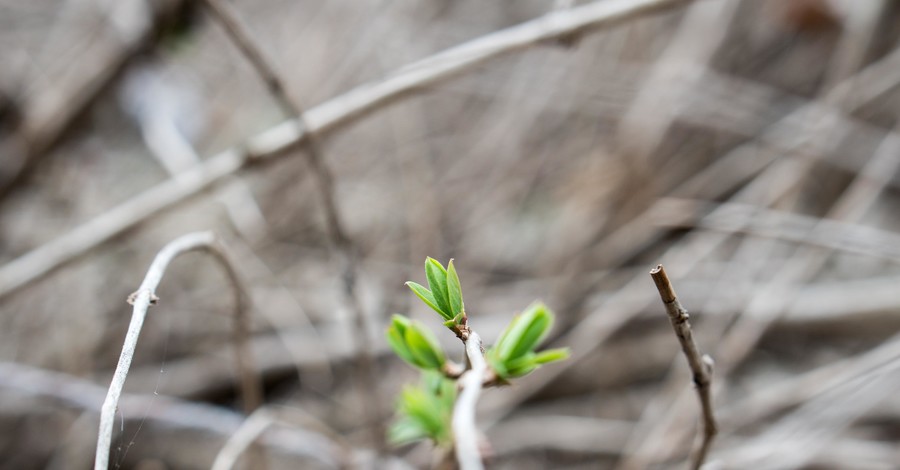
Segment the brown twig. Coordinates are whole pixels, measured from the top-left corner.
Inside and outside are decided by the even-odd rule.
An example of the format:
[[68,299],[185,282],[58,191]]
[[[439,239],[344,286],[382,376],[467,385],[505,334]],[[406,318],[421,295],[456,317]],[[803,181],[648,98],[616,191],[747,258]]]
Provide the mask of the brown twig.
[[[643,275],[631,280],[599,307],[557,339],[558,344],[573,345],[572,358],[543,374],[541,378],[522,384],[491,404],[490,422],[495,423],[520,403],[535,394],[567,370],[588,356],[614,332],[648,305],[630,301],[646,287]],[[886,56],[838,84],[821,99],[811,102],[769,126],[758,139],[767,142],[770,136],[783,132],[787,125],[799,120],[808,119],[822,103],[830,103],[848,113],[881,96],[889,89],[888,83],[897,84],[900,61],[900,47]],[[808,169],[793,159],[782,159],[770,164],[779,153],[769,152],[760,155],[750,142],[737,147],[718,160],[747,161],[750,153],[754,162],[765,159],[769,161],[767,170],[732,196],[730,200],[740,202],[751,202],[759,206],[767,206],[787,192]],[[692,237],[668,250],[663,258],[678,260],[677,267],[686,271],[692,269],[704,255],[710,253],[728,239],[721,234],[706,233],[702,236]],[[806,132],[803,138],[811,140],[817,135],[833,132],[833,125]],[[582,253],[577,259],[580,264],[592,259]],[[793,152],[786,147],[782,147],[784,152]],[[570,271],[578,272],[584,269],[578,268]]]
[[686,357],[691,370],[702,410],[703,424],[703,441],[692,462],[691,469],[698,470],[705,460],[712,442],[717,432],[717,427],[714,415],[711,394],[712,366],[713,362],[709,355],[702,355],[693,338],[687,310],[683,308],[678,300],[673,287],[661,263],[649,272],[655,283],[670,320]]
[[95,461],[95,470],[106,470],[108,466],[113,427],[120,397],[129,371],[146,314],[150,306],[159,302],[155,292],[168,266],[177,256],[191,251],[205,250],[213,254],[216,259],[221,262],[234,286],[236,301],[235,325],[234,334],[238,370],[241,375],[242,391],[245,409],[252,412],[261,401],[261,388],[249,359],[249,353],[246,349],[247,339],[247,319],[245,310],[247,295],[243,284],[225,252],[224,248],[212,232],[197,232],[182,236],[166,245],[156,256],[138,290],[129,296],[128,300],[133,306],[133,313],[116,369],[101,410],[99,431]]

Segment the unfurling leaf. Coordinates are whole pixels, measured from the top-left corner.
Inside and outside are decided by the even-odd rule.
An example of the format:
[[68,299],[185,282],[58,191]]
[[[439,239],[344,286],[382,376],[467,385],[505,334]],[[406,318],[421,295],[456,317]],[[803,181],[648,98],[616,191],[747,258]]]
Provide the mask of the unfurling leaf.
[[448,263],[447,272],[447,284],[449,301],[451,309],[451,313],[454,318],[464,313],[464,305],[460,281],[453,262],[452,258]]
[[389,440],[395,444],[401,444],[421,439],[429,438],[441,445],[452,445],[451,423],[453,406],[457,395],[455,383],[439,374],[427,371],[423,376],[422,384],[418,387],[408,386],[402,391],[397,404],[398,419],[389,430]]
[[570,350],[567,348],[559,348],[542,351],[536,354],[534,362],[538,364],[545,364],[562,360],[568,359],[570,355]]
[[406,284],[424,303],[433,309],[443,317],[446,318],[453,318],[451,317],[447,317],[445,313],[438,306],[432,292],[427,289],[423,286],[409,280]]
[[435,259],[427,257],[425,264],[426,277],[436,305],[444,318],[448,320],[453,318],[455,314],[452,313],[447,286],[447,270]]
[[402,359],[415,367],[423,369],[439,369],[445,364],[445,355],[437,340],[428,328],[421,324],[400,315],[393,315],[391,324],[386,333],[387,341],[396,354]]
[[404,337],[407,345],[420,367],[428,369],[438,369],[443,366],[445,359],[444,354],[437,340],[429,329],[418,322],[414,322],[411,328],[407,328]]
[[486,358],[498,376],[505,379],[523,376],[531,372],[543,364],[568,358],[568,350],[558,349],[536,353],[535,350],[549,333],[553,323],[554,315],[541,303],[533,303],[521,314],[516,316],[501,335],[495,346],[486,352]]

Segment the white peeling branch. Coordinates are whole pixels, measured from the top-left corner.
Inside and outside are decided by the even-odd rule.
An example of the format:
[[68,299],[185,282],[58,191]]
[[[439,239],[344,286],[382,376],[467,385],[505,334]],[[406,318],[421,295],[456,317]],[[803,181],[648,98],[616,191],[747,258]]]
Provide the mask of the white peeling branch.
[[460,74],[494,58],[532,46],[541,42],[623,22],[635,17],[684,4],[688,0],[605,0],[569,9],[555,11],[534,20],[483,36],[404,67],[377,82],[363,85],[310,110],[303,115],[309,129],[304,129],[295,118],[288,120],[250,139],[247,143],[209,158],[202,164],[140,194],[92,220],[0,267],[0,298],[40,278],[147,219],[200,193],[254,161],[276,156],[302,142],[308,133],[321,134],[346,126],[360,118],[413,92]]
[[191,251],[202,250],[210,251],[225,268],[234,288],[236,297],[235,334],[237,365],[241,377],[243,398],[246,409],[251,411],[261,402],[261,392],[246,350],[246,338],[247,334],[246,315],[247,295],[242,283],[219,241],[213,232],[197,232],[182,236],[166,245],[156,256],[138,290],[129,296],[129,301],[133,306],[132,318],[125,339],[120,357],[101,410],[100,423],[94,470],[106,470],[108,466],[113,427],[118,404],[130,367],[148,308],[157,302],[156,290],[169,264],[178,256]]
[[479,470],[484,469],[478,443],[480,434],[477,428],[475,419],[477,402],[481,392],[487,365],[483,355],[481,337],[476,333],[470,330],[465,346],[470,368],[459,380],[462,390],[454,407],[452,426],[456,448],[457,462],[462,470]]

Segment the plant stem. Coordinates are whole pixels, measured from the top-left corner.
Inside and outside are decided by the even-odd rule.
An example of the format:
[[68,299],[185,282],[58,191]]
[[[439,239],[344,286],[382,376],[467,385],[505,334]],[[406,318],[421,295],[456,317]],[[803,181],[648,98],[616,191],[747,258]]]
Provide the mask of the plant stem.
[[487,369],[487,365],[483,355],[481,338],[476,332],[469,330],[468,338],[465,342],[465,347],[470,369],[462,375],[459,381],[462,389],[454,408],[452,423],[457,460],[461,470],[483,470],[483,465],[478,445],[479,437],[475,417],[477,403]]

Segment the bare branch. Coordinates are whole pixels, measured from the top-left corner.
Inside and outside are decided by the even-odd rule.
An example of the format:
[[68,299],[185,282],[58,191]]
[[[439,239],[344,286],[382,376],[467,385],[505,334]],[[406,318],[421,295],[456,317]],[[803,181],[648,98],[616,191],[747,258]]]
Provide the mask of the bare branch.
[[247,418],[237,431],[233,433],[217,455],[211,467],[211,470],[231,470],[243,452],[269,427],[276,421],[275,417],[265,407],[257,410]]
[[[573,345],[572,359],[541,375],[540,379],[524,383],[493,403],[489,421],[494,423],[530,396],[536,393],[571,367],[590,355],[610,335],[650,304],[630,301],[647,288],[645,278],[641,275],[631,280],[598,308],[557,339],[558,344]],[[838,84],[822,98],[789,114],[767,128],[759,139],[765,141],[793,126],[788,125],[811,114],[820,103],[831,104],[849,112],[881,96],[889,89],[888,83],[897,84],[900,79],[900,49],[896,49],[888,55]],[[807,170],[792,159],[781,159],[730,198],[733,201],[765,206],[785,194]],[[676,245],[665,253],[661,258],[674,260],[677,268],[686,272],[696,265],[708,253],[712,252],[729,238],[724,234],[707,233],[687,239],[686,243]],[[753,142],[747,142],[719,158],[717,162],[739,161],[744,162],[751,160],[762,167],[769,165],[776,156],[774,152],[761,155],[754,149]],[[804,136],[804,140],[833,131],[830,126],[822,126]],[[632,224],[624,224],[622,230],[634,230]],[[582,263],[594,258],[581,256]],[[570,271],[576,274],[584,269],[578,268]],[[835,137],[829,134],[829,140],[833,141]],[[644,217],[648,211],[637,217]],[[614,232],[612,237],[620,238]]]
[[145,317],[150,306],[157,302],[156,290],[168,266],[177,256],[191,251],[206,250],[213,254],[224,266],[231,281],[234,285],[237,306],[235,316],[235,335],[237,366],[242,378],[242,387],[245,409],[251,410],[256,407],[261,400],[261,390],[249,361],[248,354],[245,350],[247,332],[245,306],[246,292],[236,272],[215,235],[211,232],[197,232],[182,236],[166,245],[156,256],[138,290],[129,296],[129,301],[133,306],[132,316],[117,366],[101,410],[100,424],[95,461],[95,470],[106,470],[108,466],[113,427],[118,404],[131,364]]
[[539,18],[478,38],[401,68],[380,81],[363,85],[310,110],[304,115],[308,128],[293,118],[250,139],[246,144],[211,157],[193,169],[154,187],[140,194],[92,220],[0,267],[0,298],[38,279],[151,217],[198,194],[254,161],[275,157],[300,143],[308,133],[323,134],[344,126],[408,94],[460,74],[494,58],[529,47],[544,41],[622,22],[635,17],[684,4],[686,0],[605,0],[565,10],[555,11]]
[[[174,429],[198,431],[225,439],[237,432],[245,420],[243,416],[228,409],[201,403],[190,402],[166,396],[123,394],[120,398],[122,419],[129,421],[146,421],[157,423],[169,431]],[[0,362],[0,388],[11,390],[33,397],[53,400],[61,405],[96,414],[101,411],[100,405],[107,390],[91,382],[70,375],[9,362]],[[360,456],[364,451],[347,447],[345,443],[333,439],[329,433],[313,431],[306,426],[294,426],[269,429],[260,440],[262,444],[274,447],[295,457],[311,458],[328,467],[340,468],[348,456]]]
[[152,20],[143,22],[129,29],[115,31],[118,41],[112,41],[112,49],[103,44],[89,48],[90,53],[73,62],[72,71],[62,74],[65,78],[36,94],[23,105],[24,113],[15,138],[19,141],[15,151],[4,155],[4,167],[0,174],[0,201],[5,200],[6,196],[30,174],[37,164],[64,136],[70,128],[83,114],[121,74],[132,61],[158,40],[158,32],[172,22],[183,2],[179,0],[167,0],[158,2],[146,2],[145,8],[153,6]]
[[469,330],[469,334],[465,344],[466,354],[471,368],[459,379],[462,389],[454,408],[452,423],[457,460],[462,470],[479,470],[484,469],[478,444],[479,436],[475,418],[477,401],[480,395],[485,374],[487,370],[487,365],[483,355],[480,336],[474,331]]
[[[719,203],[672,198],[662,198],[657,201],[651,210],[653,214],[658,214],[657,226],[700,228],[723,233],[740,233],[756,236],[784,240],[814,248],[858,254],[886,260],[896,263],[900,262],[900,237],[895,232],[858,224],[853,220],[842,220],[838,218],[818,218],[806,215],[770,209],[753,205],[730,202]],[[888,155],[898,155],[900,151],[900,139],[892,139],[896,144],[891,147],[896,152]]]
[[381,403],[371,343],[368,336],[369,322],[357,296],[356,283],[358,268],[356,249],[342,222],[336,201],[334,178],[324,161],[323,151],[316,135],[310,128],[304,116],[303,108],[288,95],[284,81],[253,39],[249,30],[241,21],[235,9],[225,0],[205,0],[205,4],[224,28],[229,37],[237,46],[267,86],[270,92],[289,117],[295,119],[306,132],[303,141],[306,147],[305,155],[312,171],[313,179],[324,207],[327,229],[331,245],[339,257],[345,303],[354,316],[354,341],[359,345],[357,363],[362,381],[359,395],[362,401],[362,408],[369,413],[369,422],[373,425],[375,445],[379,446],[384,440],[384,429],[376,407],[369,402]]
[[717,432],[717,427],[713,411],[711,392],[712,368],[713,361],[709,356],[701,354],[693,338],[687,310],[683,308],[678,300],[673,287],[662,265],[658,266],[649,272],[655,283],[668,315],[691,369],[702,409],[703,425],[703,439],[700,447],[696,454],[692,463],[692,469],[698,470],[705,460],[712,442]]

